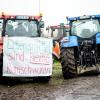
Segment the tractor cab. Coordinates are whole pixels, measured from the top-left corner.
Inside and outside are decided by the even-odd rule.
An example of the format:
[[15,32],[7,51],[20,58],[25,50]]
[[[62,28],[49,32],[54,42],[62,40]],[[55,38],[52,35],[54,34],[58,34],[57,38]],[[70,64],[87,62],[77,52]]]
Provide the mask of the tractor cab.
[[100,32],[100,24],[99,26],[100,22],[99,24],[100,19],[99,18],[100,16],[98,15],[92,15],[88,16],[83,16],[72,18],[68,18],[68,19],[70,22],[71,27],[70,31],[70,35],[75,36],[77,36],[78,40],[83,41],[81,40],[86,40],[95,39],[96,34]]
[[63,37],[68,35],[69,25],[64,25],[62,22],[60,25],[52,26],[47,27],[48,33],[48,37],[54,38],[53,39],[53,55],[54,59],[58,60],[59,62],[60,58],[60,41]]
[[60,25],[52,26],[50,26],[47,28],[49,37],[52,37],[54,41],[60,41],[60,39],[67,35],[68,29],[69,29],[69,25],[64,25],[62,22]]

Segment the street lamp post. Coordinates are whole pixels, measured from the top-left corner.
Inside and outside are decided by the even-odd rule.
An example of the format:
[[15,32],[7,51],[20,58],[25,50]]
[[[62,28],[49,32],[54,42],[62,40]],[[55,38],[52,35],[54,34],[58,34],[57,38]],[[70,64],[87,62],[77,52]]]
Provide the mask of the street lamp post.
[[39,1],[39,15],[40,13],[40,0]]

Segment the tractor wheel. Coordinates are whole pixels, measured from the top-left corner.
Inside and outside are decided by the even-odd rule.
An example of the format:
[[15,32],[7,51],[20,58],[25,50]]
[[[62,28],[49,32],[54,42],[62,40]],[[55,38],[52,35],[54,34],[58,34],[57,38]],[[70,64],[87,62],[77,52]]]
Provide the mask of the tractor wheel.
[[77,69],[75,65],[75,61],[74,52],[74,48],[61,48],[61,55],[60,53],[61,59],[62,71],[64,79],[67,79],[75,77],[77,74]]

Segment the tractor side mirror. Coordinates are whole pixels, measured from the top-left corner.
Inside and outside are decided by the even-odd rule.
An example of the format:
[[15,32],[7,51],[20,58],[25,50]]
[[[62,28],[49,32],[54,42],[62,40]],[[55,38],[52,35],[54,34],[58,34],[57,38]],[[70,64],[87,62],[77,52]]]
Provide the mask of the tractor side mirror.
[[39,23],[39,27],[42,28],[44,28],[44,21],[40,21]]

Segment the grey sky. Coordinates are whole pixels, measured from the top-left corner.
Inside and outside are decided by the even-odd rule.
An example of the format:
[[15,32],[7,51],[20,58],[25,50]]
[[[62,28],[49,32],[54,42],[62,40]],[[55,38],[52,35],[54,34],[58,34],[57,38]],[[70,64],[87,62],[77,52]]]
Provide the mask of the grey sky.
[[[60,22],[64,22],[66,21],[65,17],[68,16],[75,16],[91,14],[100,14],[100,0],[40,0],[40,12],[43,13],[44,17],[43,17],[47,25],[55,24],[59,24]],[[14,15],[12,14],[25,15],[23,14],[28,15],[26,14],[31,15],[37,15],[39,12],[39,0],[0,0],[0,12],[5,12],[5,14],[10,14]]]

